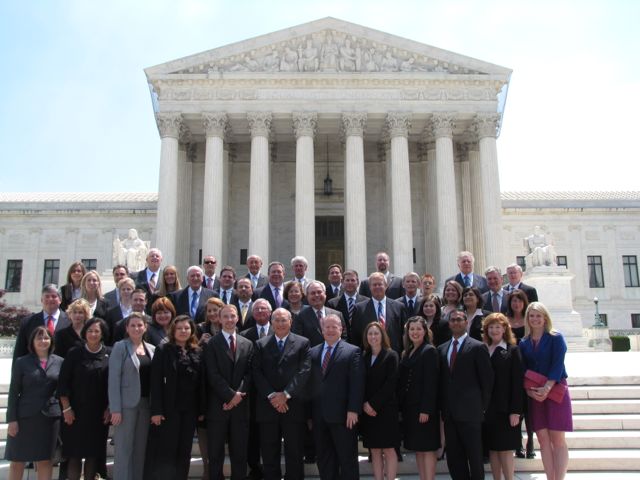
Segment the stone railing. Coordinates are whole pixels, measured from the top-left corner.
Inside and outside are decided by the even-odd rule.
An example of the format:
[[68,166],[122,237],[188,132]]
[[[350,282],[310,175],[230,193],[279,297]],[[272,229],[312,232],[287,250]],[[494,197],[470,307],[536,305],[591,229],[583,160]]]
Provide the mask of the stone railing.
[[16,339],[15,337],[8,337],[6,338],[0,338],[0,358],[12,358]]

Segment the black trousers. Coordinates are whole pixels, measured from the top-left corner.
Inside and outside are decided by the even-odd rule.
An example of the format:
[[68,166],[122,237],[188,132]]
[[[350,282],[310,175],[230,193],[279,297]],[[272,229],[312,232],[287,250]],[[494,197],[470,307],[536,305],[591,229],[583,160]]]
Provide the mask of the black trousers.
[[446,443],[446,457],[450,475],[453,480],[477,480],[485,478],[484,473],[482,438],[482,422],[460,422],[450,419],[445,419],[444,428]]
[[356,429],[348,429],[345,423],[331,423],[314,419],[313,424],[313,432],[316,445],[317,464],[321,480],[359,480],[359,468],[357,452],[357,434]]
[[174,411],[158,426],[151,425],[148,438],[145,463],[145,479],[152,480],[187,480],[189,472],[192,447],[197,418],[194,411]]
[[224,446],[228,436],[229,442],[229,452],[231,467],[231,480],[244,480],[247,474],[247,456],[249,429],[249,424],[248,420],[240,419],[231,416],[223,420],[213,421],[207,420],[208,453],[209,455],[209,476],[210,480],[217,480],[223,477],[223,470],[225,455]]
[[281,440],[284,439],[285,464],[286,471],[284,476],[285,480],[304,479],[304,460],[303,462],[304,448],[303,444],[305,424],[304,422],[296,422],[284,421],[281,419],[277,422],[272,422],[260,423],[260,439],[263,462],[264,480],[279,480],[282,478],[281,469]]

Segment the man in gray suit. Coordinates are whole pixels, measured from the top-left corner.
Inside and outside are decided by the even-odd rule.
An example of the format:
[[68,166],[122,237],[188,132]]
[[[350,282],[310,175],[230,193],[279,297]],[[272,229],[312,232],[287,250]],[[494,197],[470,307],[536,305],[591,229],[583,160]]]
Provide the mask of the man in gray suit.
[[261,269],[263,265],[263,261],[261,257],[257,255],[250,255],[247,259],[248,272],[245,277],[251,280],[253,290],[255,290],[262,287],[268,283],[268,277],[261,273]]
[[506,314],[508,305],[508,292],[502,288],[502,275],[500,269],[494,266],[491,266],[485,270],[485,275],[489,289],[489,291],[484,293],[482,296],[484,310],[494,312],[498,312]]

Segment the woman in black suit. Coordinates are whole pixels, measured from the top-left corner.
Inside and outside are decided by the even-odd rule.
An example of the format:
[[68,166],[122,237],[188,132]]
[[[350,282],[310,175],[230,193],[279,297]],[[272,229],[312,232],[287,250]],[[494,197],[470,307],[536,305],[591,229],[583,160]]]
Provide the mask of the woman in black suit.
[[108,335],[108,328],[104,320],[95,317],[88,320],[82,329],[81,334],[84,344],[73,348],[69,351],[62,366],[58,388],[58,393],[62,407],[64,422],[62,427],[63,453],[68,460],[67,475],[70,480],[80,480],[82,472],[82,461],[84,457],[84,478],[92,479],[105,467],[100,463],[104,462],[109,420],[107,385],[108,375],[108,361],[111,349],[103,344]]
[[48,480],[52,478],[52,459],[58,438],[60,409],[59,403],[54,396],[63,359],[53,354],[53,338],[44,326],[39,326],[31,333],[28,344],[30,353],[13,361],[6,417],[8,424],[5,459],[10,461],[9,472],[9,480],[22,480],[26,462],[35,462],[37,467],[37,480]]
[[365,388],[363,410],[361,417],[361,432],[363,436],[363,445],[371,450],[374,478],[378,480],[388,479],[395,479],[398,461],[396,449],[399,445],[398,407],[396,395],[396,389],[398,373],[398,357],[396,352],[391,349],[389,337],[378,322],[372,322],[365,328],[363,336],[365,383]]
[[462,300],[468,323],[468,332],[469,336],[479,341],[482,341],[482,322],[487,313],[482,310],[483,302],[481,291],[476,287],[464,287],[462,295]]
[[437,450],[441,448],[440,433],[440,424],[437,405],[438,391],[439,363],[437,351],[431,343],[431,333],[424,318],[416,316],[410,318],[405,325],[404,342],[404,349],[399,369],[398,396],[402,417],[403,444],[406,449],[415,451],[419,474],[421,480],[434,479],[436,474]]
[[513,451],[520,446],[520,419],[523,409],[523,379],[524,373],[522,360],[507,317],[501,313],[492,313],[485,318],[482,328],[484,341],[488,347],[494,372],[494,383],[489,407],[485,414],[485,421],[483,427],[483,440],[485,448],[489,450],[492,473],[495,480],[503,477],[507,480],[513,479],[514,471]]
[[176,318],[176,311],[172,302],[166,297],[161,297],[154,301],[151,308],[151,313],[152,319],[146,333],[146,340],[151,344],[157,347],[168,339],[168,335],[171,327],[171,322]]
[[152,426],[149,433],[144,478],[149,479],[185,480],[188,478],[192,445],[197,420],[203,410],[200,393],[202,367],[201,360],[201,352],[195,332],[196,326],[188,315],[179,315],[171,324],[167,343],[161,344],[156,350],[152,363],[150,405]]
[[105,319],[108,308],[107,302],[104,300],[102,292],[101,280],[97,272],[92,270],[86,273],[81,280],[81,297],[89,303],[90,307],[90,317],[97,317]]
[[66,310],[67,315],[71,323],[68,327],[59,330],[55,332],[54,339],[55,346],[54,353],[60,357],[65,358],[69,350],[75,346],[82,344],[81,333],[86,321],[91,318],[90,307],[87,301],[83,299],[79,299],[72,302]]
[[60,289],[61,302],[60,309],[65,311],[73,301],[81,297],[81,281],[86,273],[86,268],[82,262],[77,261],[72,263],[68,270],[65,284]]
[[424,318],[431,331],[433,340],[433,345],[437,347],[451,338],[451,333],[447,321],[442,319],[442,306],[438,295],[432,294],[423,298],[419,306],[418,315]]

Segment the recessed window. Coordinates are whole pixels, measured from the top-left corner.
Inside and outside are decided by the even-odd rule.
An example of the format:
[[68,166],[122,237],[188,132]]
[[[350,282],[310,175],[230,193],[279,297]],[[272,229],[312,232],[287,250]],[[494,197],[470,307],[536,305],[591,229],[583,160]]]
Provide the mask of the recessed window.
[[58,284],[59,276],[60,259],[45,259],[44,263],[43,286],[49,284]]
[[639,287],[640,283],[639,279],[638,272],[637,256],[633,255],[622,255],[623,264],[624,278],[625,283],[625,287]]
[[631,316],[631,324],[632,328],[640,328],[640,313],[632,313]]
[[5,290],[8,292],[20,292],[21,288],[22,264],[23,260],[7,260],[7,268],[5,286]]
[[525,256],[517,256],[516,259],[516,263],[521,267],[522,271],[525,271],[526,269],[526,263]]
[[556,262],[557,266],[568,268],[567,260],[567,256],[557,256],[556,258]]
[[81,261],[85,267],[87,271],[94,270],[98,269],[97,268],[97,259],[82,259]]
[[602,258],[601,256],[587,256],[588,265],[589,285],[590,288],[604,288],[605,285],[604,282]]

